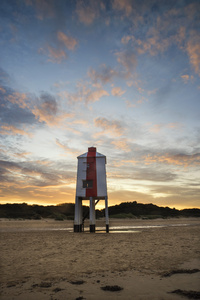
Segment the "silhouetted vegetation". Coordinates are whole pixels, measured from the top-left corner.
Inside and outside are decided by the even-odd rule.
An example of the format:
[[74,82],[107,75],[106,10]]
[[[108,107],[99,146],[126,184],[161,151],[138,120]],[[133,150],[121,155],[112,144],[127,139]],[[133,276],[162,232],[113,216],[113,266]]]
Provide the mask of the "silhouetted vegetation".
[[[21,204],[8,204],[0,205],[0,217],[3,218],[14,218],[31,219],[52,218],[60,221],[65,219],[69,219],[69,220],[74,218],[74,204],[70,203],[67,203],[54,206],[30,205],[29,205],[25,203]],[[89,207],[85,206],[83,208],[83,213],[86,213],[87,209],[89,212]]]
[[113,206],[109,207],[109,215],[112,219],[112,217],[117,218],[140,218],[147,219],[159,218],[178,217],[200,217],[200,209],[187,209],[179,210],[174,208],[172,209],[168,207],[160,207],[151,203],[150,204],[146,204],[138,203],[135,201],[133,202],[124,202],[118,205]]
[[[156,205],[152,204],[144,204],[135,202],[124,202],[118,205],[112,206],[109,207],[109,214],[110,218],[135,218],[152,219],[157,218],[180,217],[200,217],[200,209],[195,208],[191,209],[187,209],[179,210],[174,208],[172,209],[168,207],[160,207]],[[14,218],[31,219],[52,218],[59,221],[66,220],[74,220],[74,209],[75,205],[72,203],[67,203],[56,205],[47,206],[37,205],[29,205],[25,203],[20,204],[0,204],[0,218]],[[96,209],[96,215],[97,219],[105,216],[105,209],[100,210]],[[83,206],[83,216],[89,216],[89,206]]]

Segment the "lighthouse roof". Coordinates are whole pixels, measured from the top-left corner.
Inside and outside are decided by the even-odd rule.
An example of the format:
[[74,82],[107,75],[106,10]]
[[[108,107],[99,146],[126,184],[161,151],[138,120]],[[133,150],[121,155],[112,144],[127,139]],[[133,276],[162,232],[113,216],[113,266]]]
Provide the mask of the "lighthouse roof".
[[89,147],[88,150],[89,151],[83,154],[78,156],[77,158],[80,158],[89,157],[87,156],[92,157],[104,157],[106,156],[96,151],[96,147]]

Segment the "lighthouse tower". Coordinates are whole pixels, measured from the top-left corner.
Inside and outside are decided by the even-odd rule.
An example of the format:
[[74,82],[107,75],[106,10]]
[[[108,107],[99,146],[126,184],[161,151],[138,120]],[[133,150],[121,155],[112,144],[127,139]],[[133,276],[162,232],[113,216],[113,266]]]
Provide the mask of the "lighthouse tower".
[[74,228],[74,232],[81,232],[83,229],[83,223],[84,221],[82,213],[82,200],[90,200],[90,212],[89,216],[90,220],[90,232],[95,232],[95,225],[96,221],[95,212],[95,206],[99,200],[105,200],[105,206],[106,228],[106,232],[109,232],[108,204],[107,190],[106,175],[106,157],[103,155],[97,152],[95,147],[89,147],[88,152],[76,157],[78,158],[77,179],[76,190],[75,209]]

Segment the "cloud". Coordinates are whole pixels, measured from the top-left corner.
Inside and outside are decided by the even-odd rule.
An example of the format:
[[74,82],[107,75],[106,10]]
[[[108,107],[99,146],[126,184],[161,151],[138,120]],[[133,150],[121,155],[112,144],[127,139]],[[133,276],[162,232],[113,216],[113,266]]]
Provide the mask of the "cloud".
[[197,2],[189,3],[185,8],[185,14],[186,14],[189,21],[192,22],[193,26],[197,25],[198,27],[199,21],[199,12],[200,6],[199,1],[195,1]]
[[87,126],[89,122],[87,121],[89,120],[82,119],[78,119],[76,120],[72,123],[77,124],[84,126]]
[[59,95],[63,98],[67,99],[70,104],[79,103],[84,102],[86,105],[99,101],[102,97],[107,96],[110,94],[105,90],[101,88],[93,89],[90,88],[87,83],[79,82],[76,88],[78,90],[73,93],[69,93],[68,91],[61,92]]
[[[15,91],[7,86],[1,86],[0,97],[0,120],[2,125],[10,124],[9,125],[9,126],[13,126],[18,129],[23,129],[24,128],[20,128],[22,124],[31,124],[35,123],[35,119],[33,114],[32,114],[30,110],[31,104],[30,96],[24,93],[20,93]],[[13,131],[11,129],[7,131]]]
[[5,70],[0,67],[0,84],[5,85],[10,84],[11,80],[10,76]]
[[165,154],[161,154],[151,155],[151,154],[144,156],[144,158],[145,164],[160,163],[176,165],[179,165],[184,167],[191,166],[199,166],[200,164],[200,153],[192,154],[193,155],[183,154],[173,154],[167,153]]
[[131,150],[129,145],[127,141],[127,139],[123,138],[121,139],[112,141],[111,144],[113,144],[117,150],[118,149],[123,150],[125,152],[129,152]]
[[60,64],[63,60],[67,59],[68,56],[67,55],[64,50],[53,47],[49,45],[47,46],[47,50],[43,48],[40,48],[38,51],[38,53],[44,54],[48,56],[49,57],[48,61],[51,62]]
[[135,180],[154,181],[163,182],[174,181],[177,177],[177,175],[173,173],[164,171],[165,170],[156,170],[152,168],[148,169],[149,168],[145,168],[141,169],[136,170],[138,171],[133,172],[132,177]]
[[28,99],[26,94],[24,93],[17,92],[13,92],[13,93],[6,96],[5,99],[7,100],[13,104],[17,104],[20,108],[24,108],[28,107],[27,99]]
[[115,70],[110,67],[103,64],[102,66],[101,64],[100,70],[97,71],[91,68],[88,73],[89,77],[95,82],[97,82],[99,81],[104,84],[112,82],[114,78],[115,77],[119,75],[119,73]]
[[38,119],[40,122],[44,122],[50,126],[54,126],[59,124],[72,116],[72,114],[67,112],[63,112],[54,96],[48,93],[43,92],[39,98],[32,95],[18,92],[12,89],[5,86],[1,86],[0,95],[0,119],[2,124],[0,133],[4,135],[17,135],[15,134],[26,135],[31,137],[31,133],[25,128],[24,124],[36,124]]
[[[13,161],[4,161],[0,160],[0,172],[1,192],[5,199],[5,203],[12,202],[43,203],[50,204],[52,200],[53,204],[61,202],[72,202],[74,198],[75,180],[75,173],[71,165],[67,164],[66,165],[66,161],[60,161],[56,163],[50,162],[50,164],[42,164],[35,161],[28,162],[22,161],[17,163]],[[65,192],[64,196],[61,195]]]
[[160,33],[159,29],[155,28],[157,27],[152,27],[146,35],[146,36],[142,41],[140,38],[136,38],[132,35],[124,36],[121,40],[122,44],[127,45],[131,42],[132,47],[134,47],[137,53],[141,55],[142,54],[149,52],[151,54],[150,55],[154,56],[161,52],[163,52],[167,50],[172,41],[172,37],[169,36],[165,38]]
[[43,187],[63,185],[67,184],[68,178],[71,182],[72,177],[74,181],[74,172],[71,171],[70,167],[65,165],[65,163],[50,164],[42,164],[35,161],[27,162],[26,161],[16,162],[7,160],[0,160],[0,168],[1,172],[0,181],[2,184],[2,188],[7,189],[10,187],[11,189],[14,188],[20,190],[21,188],[32,187]]
[[111,92],[113,96],[117,96],[120,97],[121,96],[126,92],[124,91],[119,87],[115,87],[111,89],[113,90]]
[[64,120],[72,116],[72,114],[68,113],[61,113],[56,100],[53,96],[47,93],[43,93],[40,98],[40,103],[32,109],[32,112],[39,121],[40,122],[44,122],[50,126],[53,126],[57,125]]
[[0,134],[5,135],[26,135],[30,137],[32,137],[32,133],[26,132],[25,130],[17,128],[17,127],[10,125],[2,125],[1,127]]
[[40,122],[54,123],[55,121],[56,115],[58,112],[58,106],[56,101],[54,97],[48,94],[43,94],[41,97],[42,103],[33,109],[33,111],[32,111],[36,117],[37,118],[38,118]]
[[135,39],[133,35],[126,35],[128,36],[123,36],[121,40],[122,44],[126,45],[131,41],[133,40],[134,42]]
[[7,93],[6,92],[6,90],[2,87],[0,87],[0,92],[3,94]]
[[111,121],[105,118],[99,118],[101,117],[94,119],[94,123],[96,127],[99,127],[103,129],[102,131],[95,134],[96,137],[100,135],[110,134],[112,136],[116,136],[118,137],[122,135],[124,131],[124,130],[120,122],[116,121]]
[[76,13],[78,17],[80,22],[86,25],[91,25],[100,15],[101,11],[105,11],[105,7],[103,1],[96,1],[92,0],[86,1],[78,0],[80,1],[77,1],[76,9]]
[[124,1],[119,0],[115,0],[112,2],[112,6],[114,10],[116,10],[124,12],[127,17],[131,14],[133,10],[132,5],[133,2],[130,0],[122,0]]
[[78,43],[78,41],[74,38],[70,36],[68,36],[64,33],[62,31],[58,31],[56,36],[57,38],[57,40],[55,42],[56,46],[52,46],[48,44],[44,47],[39,49],[38,52],[38,53],[46,55],[49,57],[48,60],[50,62],[56,63],[60,64],[62,61],[67,59],[69,57],[68,56],[65,50],[67,50],[65,48],[72,51],[74,50]]
[[[131,1],[127,1],[130,8],[128,16],[130,15],[135,28],[137,28],[139,33],[139,28],[143,28],[142,34],[137,34],[137,30],[131,30],[129,34],[122,36],[121,43],[128,49],[134,49],[135,53],[142,54],[148,53],[152,56],[165,52],[174,45],[178,46],[182,50],[187,52],[190,59],[190,61],[194,68],[196,73],[199,74],[199,57],[200,55],[198,51],[200,43],[198,30],[199,26],[199,16],[198,12],[200,8],[199,3],[192,3],[181,7],[175,6],[172,8],[168,5],[162,7],[160,2],[156,5],[149,1],[143,5],[139,2],[134,4],[134,9],[131,9]],[[115,0],[114,2],[117,9],[122,11],[126,1]],[[138,22],[134,22],[136,18]],[[123,2],[123,4],[119,3]],[[148,11],[148,18],[147,14]]]
[[[173,181],[178,178],[178,175],[175,173],[167,171],[162,169],[154,168],[151,165],[150,169],[148,166],[141,166],[141,162],[140,161],[137,167],[135,163],[136,162],[127,160],[128,161],[123,161],[127,164],[124,168],[122,164],[122,168],[123,170],[117,176],[118,179],[125,179],[133,181],[137,180],[138,181],[142,181],[163,182],[168,182]],[[111,176],[109,177],[115,178],[116,174],[114,173],[109,175]],[[132,164],[135,164],[134,168],[133,169]]]
[[196,73],[200,76],[200,50],[199,52],[200,46],[200,38],[199,33],[195,32],[193,32],[188,42],[187,43],[186,51],[187,51],[191,65],[192,65]]
[[167,129],[165,128],[172,129],[180,129],[184,126],[180,123],[176,122],[173,123],[163,124],[164,123],[156,124],[149,129],[151,133],[152,132],[157,133],[161,131],[163,129]]
[[130,76],[131,70],[132,72],[135,68],[137,63],[137,61],[135,53],[129,50],[124,50],[126,51],[117,52],[116,54],[118,63],[122,65],[125,69],[127,73],[127,76]]
[[62,149],[63,149],[66,154],[70,154],[74,156],[76,156],[80,153],[75,149],[71,148],[67,145],[67,143],[64,144],[59,141],[59,139],[56,139],[56,144]]
[[25,4],[28,6],[32,6],[35,8],[36,12],[36,17],[40,20],[42,21],[43,20],[46,18],[51,18],[55,17],[55,10],[56,6],[55,5],[55,1],[53,0],[25,0]]
[[168,128],[173,129],[180,129],[184,126],[180,123],[176,122],[171,122],[173,123],[169,123],[165,126]]
[[156,89],[150,90],[146,93],[149,95],[153,95],[157,93],[158,88],[154,88]]
[[154,126],[150,128],[150,131],[156,133],[160,132],[161,128],[163,128],[163,124],[155,124]]
[[74,50],[74,49],[76,46],[78,42],[77,41],[77,40],[72,37],[66,35],[62,32],[60,30],[57,34],[58,40],[62,42],[68,50]]
[[190,78],[190,76],[188,75],[182,75],[181,77],[183,80],[185,84],[187,84]]
[[30,155],[31,155],[31,152],[17,152],[19,153],[14,153],[14,156],[18,158],[25,158]]
[[100,98],[102,98],[104,96],[108,96],[109,94],[106,90],[100,89],[99,90],[93,91],[91,91],[87,94],[86,99],[86,104],[95,102],[100,100]]

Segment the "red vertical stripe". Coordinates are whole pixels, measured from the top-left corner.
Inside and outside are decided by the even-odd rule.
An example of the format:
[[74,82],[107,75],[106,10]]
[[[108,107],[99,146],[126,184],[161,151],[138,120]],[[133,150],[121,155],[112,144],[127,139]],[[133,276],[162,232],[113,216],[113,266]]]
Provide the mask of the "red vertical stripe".
[[92,180],[93,182],[93,187],[91,188],[86,188],[86,197],[96,197],[97,195],[97,182],[96,165],[96,148],[94,147],[90,147],[92,148],[88,148],[87,159],[87,165],[86,180]]

